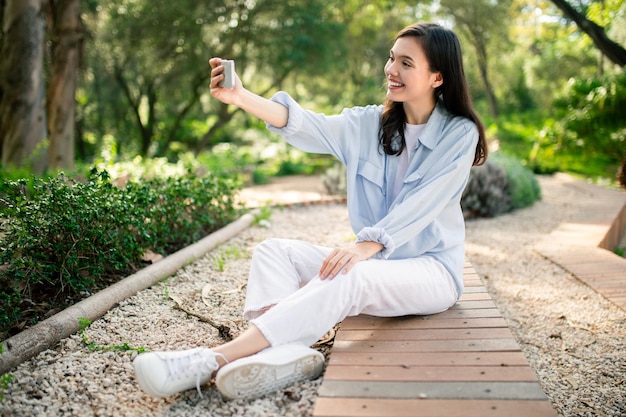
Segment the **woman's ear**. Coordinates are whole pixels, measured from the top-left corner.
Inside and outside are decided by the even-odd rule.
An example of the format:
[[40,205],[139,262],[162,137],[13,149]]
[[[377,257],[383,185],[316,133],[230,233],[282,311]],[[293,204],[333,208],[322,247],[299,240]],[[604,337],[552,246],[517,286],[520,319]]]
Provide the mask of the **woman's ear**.
[[440,71],[433,74],[435,75],[434,76],[432,86],[433,88],[437,88],[441,86],[443,83],[443,77]]

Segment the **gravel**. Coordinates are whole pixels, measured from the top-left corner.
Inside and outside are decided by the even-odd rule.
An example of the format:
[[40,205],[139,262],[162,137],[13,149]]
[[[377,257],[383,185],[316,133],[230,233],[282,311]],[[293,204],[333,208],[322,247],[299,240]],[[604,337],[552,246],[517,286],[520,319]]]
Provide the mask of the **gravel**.
[[[347,245],[354,237],[349,227],[345,204],[328,203],[274,210],[267,226],[250,228],[164,281],[129,298],[78,334],[62,340],[55,347],[20,365],[10,373],[12,379],[4,390],[0,416],[197,416],[311,416],[321,378],[297,384],[283,391],[255,400],[225,401],[211,384],[202,387],[202,396],[193,390],[164,399],[154,399],[144,394],[136,384],[131,363],[137,352],[128,348],[144,348],[150,350],[184,349],[200,345],[215,346],[242,332],[248,326],[241,316],[251,252],[257,243],[268,237],[281,237],[301,239],[328,246]],[[626,312],[616,306],[534,251],[533,244],[584,207],[584,196],[557,177],[540,178],[544,199],[532,207],[492,219],[473,220],[467,223],[467,255],[484,281],[537,374],[546,393],[561,416],[626,416]],[[328,357],[331,342],[316,347]]]

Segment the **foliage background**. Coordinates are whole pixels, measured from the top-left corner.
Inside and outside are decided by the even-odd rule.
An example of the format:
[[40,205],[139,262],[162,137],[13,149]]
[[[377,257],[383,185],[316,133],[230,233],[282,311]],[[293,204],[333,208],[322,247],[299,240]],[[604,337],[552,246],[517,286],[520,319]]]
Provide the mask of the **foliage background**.
[[[79,92],[79,117],[78,156],[85,163],[96,161],[113,148],[117,160],[136,156],[164,157],[173,162],[186,152],[197,154],[223,143],[250,147],[250,155],[260,163],[277,147],[276,138],[265,131],[264,125],[233,108],[211,99],[208,93],[208,57],[217,56],[233,59],[246,88],[266,96],[284,88],[310,109],[334,114],[347,106],[381,103],[384,97],[383,69],[394,34],[404,26],[418,20],[436,21],[454,29],[461,38],[471,89],[481,115],[488,124],[490,136],[501,150],[517,157],[537,172],[570,171],[588,176],[613,179],[625,150],[624,70],[603,58],[589,39],[550,2],[511,0],[466,2],[458,0],[421,1],[353,0],[229,1],[91,0],[83,15],[89,35]],[[579,3],[589,18],[604,26],[608,34],[623,45],[626,38],[626,6],[623,0]],[[586,103],[583,85],[604,88],[596,91],[591,103]],[[589,126],[602,126],[601,132]]]

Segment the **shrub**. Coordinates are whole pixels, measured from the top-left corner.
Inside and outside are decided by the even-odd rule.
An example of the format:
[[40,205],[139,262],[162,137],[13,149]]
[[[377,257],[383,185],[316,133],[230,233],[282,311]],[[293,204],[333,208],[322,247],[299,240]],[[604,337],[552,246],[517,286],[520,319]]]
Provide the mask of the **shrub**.
[[19,320],[26,306],[56,305],[67,297],[74,299],[104,286],[139,267],[142,255],[148,250],[164,254],[170,253],[213,231],[234,219],[238,212],[233,199],[234,183],[226,179],[187,177],[149,180],[145,182],[129,182],[123,187],[115,187],[107,172],[93,170],[84,184],[68,179],[62,174],[54,178],[33,180],[30,189],[26,180],[9,181],[5,183],[0,208],[0,291],[0,331],[6,331]]
[[144,208],[141,240],[143,246],[160,253],[170,253],[196,241],[233,220],[239,212],[236,206],[234,195],[237,183],[228,179],[216,177],[209,178],[181,177],[179,178],[157,178],[141,183],[129,183],[126,187],[132,199],[133,205]]
[[[613,74],[585,79],[571,79],[561,92],[557,92],[553,106],[555,118],[546,120],[544,128],[540,132],[536,156],[543,159],[554,158],[565,168],[570,171],[603,176],[613,179],[626,148],[626,119],[623,114],[626,103],[626,70]],[[569,155],[579,166],[572,166],[567,159]]]
[[333,195],[341,195],[345,196],[347,192],[346,175],[346,169],[344,165],[340,162],[336,162],[332,167],[328,168],[322,176],[322,181],[325,188],[328,194]]
[[508,187],[509,185],[506,173],[503,167],[495,163],[490,157],[484,165],[472,168],[469,180],[462,197],[461,204],[465,217],[469,218],[478,217],[494,217],[512,210],[512,205],[511,198]]
[[493,217],[521,208],[529,206],[541,198],[541,192],[539,184],[532,172],[521,164],[518,160],[500,153],[492,153],[485,165],[472,168],[469,180],[463,195],[461,203],[465,218],[482,217]]
[[526,207],[541,199],[541,190],[538,182],[532,171],[522,165],[519,160],[505,154],[499,152],[492,155],[492,159],[495,163],[504,168],[507,177],[508,185],[508,192],[511,198],[512,209],[518,209]]

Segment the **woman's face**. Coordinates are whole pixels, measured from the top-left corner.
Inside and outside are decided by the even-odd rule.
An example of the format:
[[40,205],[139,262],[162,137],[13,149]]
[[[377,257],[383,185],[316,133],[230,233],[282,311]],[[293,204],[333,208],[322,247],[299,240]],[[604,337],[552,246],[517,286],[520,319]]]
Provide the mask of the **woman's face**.
[[413,37],[403,37],[396,40],[384,69],[387,81],[387,98],[392,101],[413,105],[422,105],[433,106],[435,101],[434,89],[442,84],[443,80],[439,72],[432,72],[422,47]]

